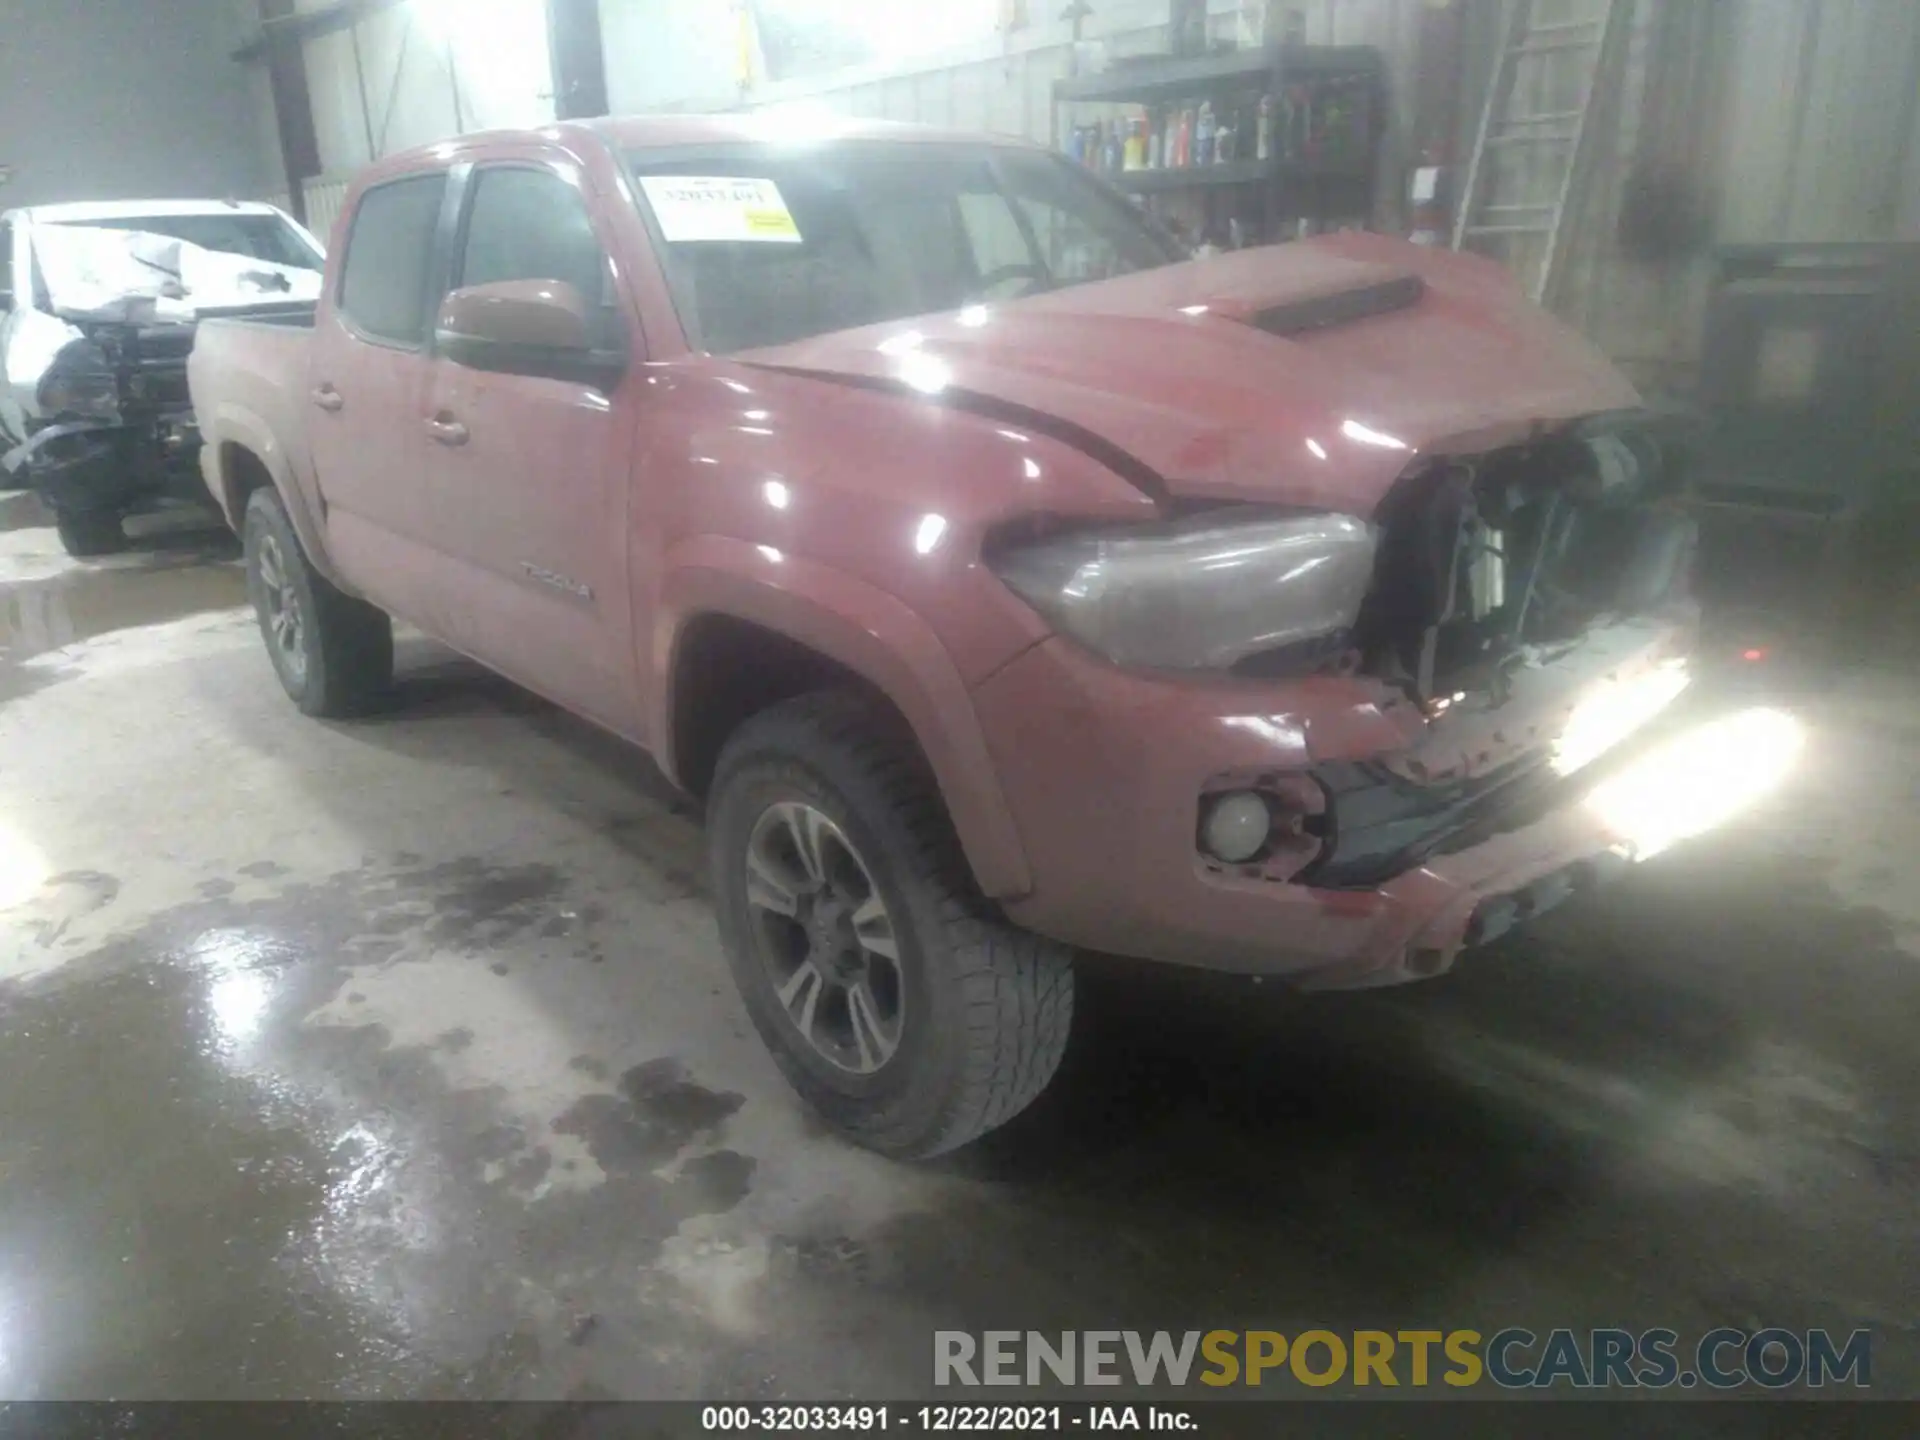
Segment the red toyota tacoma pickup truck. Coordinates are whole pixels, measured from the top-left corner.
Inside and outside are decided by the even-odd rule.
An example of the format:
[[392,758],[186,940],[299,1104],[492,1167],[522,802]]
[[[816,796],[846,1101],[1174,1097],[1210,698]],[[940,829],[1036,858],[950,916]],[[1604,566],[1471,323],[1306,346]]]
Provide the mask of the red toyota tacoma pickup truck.
[[714,906],[744,1003],[795,1088],[845,1134],[886,1153],[922,1156],[960,1145],[1021,1111],[1054,1074],[1070,1029],[1075,951],[1118,953],[1339,988],[1441,973],[1460,952],[1629,863],[1635,842],[1584,797],[1642,746],[1686,674],[1693,528],[1672,500],[1679,479],[1633,390],[1589,345],[1524,300],[1494,264],[1358,233],[1192,260],[1119,195],[1058,155],[1012,141],[875,124],[785,136],[746,116],[601,121],[465,138],[384,160],[359,179],[341,217],[313,320],[205,322],[189,367],[209,486],[244,539],[251,593],[277,676],[302,711],[338,716],[376,704],[389,684],[397,616],[646,749],[707,808]]

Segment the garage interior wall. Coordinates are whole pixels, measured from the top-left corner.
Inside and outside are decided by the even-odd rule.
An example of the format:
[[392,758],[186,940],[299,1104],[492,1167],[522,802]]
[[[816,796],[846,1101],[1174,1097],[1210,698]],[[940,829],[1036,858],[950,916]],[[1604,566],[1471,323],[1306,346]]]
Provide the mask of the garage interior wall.
[[[545,0],[363,0],[349,9],[338,0],[299,0],[295,10],[304,16],[344,11],[356,19],[306,39],[303,52],[323,175],[304,186],[309,226],[324,237],[329,233],[352,175],[374,159],[411,147],[478,130],[542,125],[554,119]],[[273,126],[271,100],[262,100],[257,123]],[[285,200],[284,178],[272,198]]]
[[1730,95],[1720,231],[1728,241],[1775,239],[1816,242],[1892,236],[1905,220],[1907,234],[1914,237],[1916,123],[1920,116],[1920,7],[1909,0],[1751,0],[1728,8],[1728,61],[1737,80]]
[[253,90],[265,82],[229,59],[253,7],[240,0],[89,0],[85,5],[55,5],[46,0],[0,0],[0,164],[10,176],[0,188],[0,208],[85,199],[253,197],[279,173],[275,131],[260,128]]
[[[1656,264],[1626,260],[1614,240],[1626,194],[1651,163],[1683,156],[1703,207],[1702,240],[1873,240],[1920,235],[1920,8],[1902,0],[1620,0],[1629,18],[1627,77],[1596,137],[1596,159],[1557,307],[1653,389],[1681,389],[1697,343],[1706,269],[1699,256]],[[1072,66],[1072,31],[1054,0],[955,0],[937,13],[897,0],[599,0],[613,112],[788,107],[990,130],[1047,141],[1053,137],[1052,87]],[[391,150],[489,126],[545,123],[553,114],[544,0],[357,0],[372,11],[353,26],[308,42],[307,67],[326,178],[307,192],[315,228],[325,228],[354,169]],[[1421,52],[1433,10],[1459,6],[1463,51],[1451,158],[1463,164],[1491,68],[1503,0],[1300,0],[1290,8],[1307,43],[1377,46],[1386,60],[1392,96],[1375,211],[1382,228],[1400,229],[1407,172],[1432,136],[1412,136],[1408,113],[1426,66],[1446,61]],[[768,16],[834,19],[863,37],[870,59],[774,79],[741,8]],[[1165,50],[1169,0],[1101,0],[1083,21],[1082,38],[1114,57]],[[1235,0],[1211,0],[1208,26],[1215,39],[1243,39],[1251,8]],[[1596,14],[1603,0],[1541,0],[1543,19]],[[329,9],[341,0],[302,0],[302,9]]]
[[1623,257],[1616,237],[1628,188],[1650,175],[1683,176],[1680,195],[1699,207],[1707,244],[1920,241],[1915,152],[1920,118],[1920,7],[1909,0],[1694,0],[1636,0],[1625,87],[1619,110],[1604,127],[1595,174],[1569,256],[1570,288],[1560,307],[1645,388],[1676,394],[1688,390],[1703,328],[1712,265],[1704,251],[1660,264]]

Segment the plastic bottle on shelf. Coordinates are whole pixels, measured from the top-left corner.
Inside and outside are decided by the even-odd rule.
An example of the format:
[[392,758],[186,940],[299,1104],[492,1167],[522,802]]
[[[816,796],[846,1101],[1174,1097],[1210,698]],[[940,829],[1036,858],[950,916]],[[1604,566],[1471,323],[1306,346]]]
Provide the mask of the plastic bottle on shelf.
[[1147,121],[1146,165],[1147,169],[1158,169],[1163,167],[1165,138],[1164,127],[1164,116],[1150,110]]
[[1199,107],[1195,122],[1192,163],[1197,166],[1205,166],[1213,163],[1215,121],[1211,101],[1203,101]]
[[1321,91],[1319,139],[1316,158],[1324,165],[1337,166],[1346,160],[1348,153],[1348,134],[1350,126],[1350,113],[1343,82],[1337,79],[1326,82]]
[[1317,151],[1317,97],[1310,86],[1302,84],[1291,87],[1291,153],[1289,158],[1296,162],[1310,162]]
[[1274,97],[1271,93],[1264,93],[1260,98],[1256,112],[1256,123],[1255,158],[1264,161],[1272,158],[1273,152],[1275,112],[1276,108]]
[[1146,123],[1143,117],[1133,116],[1124,121],[1124,133],[1123,168],[1131,172],[1146,168],[1147,160]]

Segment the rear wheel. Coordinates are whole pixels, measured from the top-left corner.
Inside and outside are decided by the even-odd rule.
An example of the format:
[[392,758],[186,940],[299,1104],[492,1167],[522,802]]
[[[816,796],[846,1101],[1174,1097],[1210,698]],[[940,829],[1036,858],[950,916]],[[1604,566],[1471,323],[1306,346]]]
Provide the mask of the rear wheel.
[[333,717],[363,713],[384,699],[392,680],[393,652],[391,621],[384,612],[335,588],[309,564],[276,492],[264,487],[251,496],[245,514],[243,540],[249,592],[272,663],[284,689],[305,714]]
[[130,543],[123,528],[122,517],[117,511],[93,511],[58,508],[54,511],[57,532],[64,548],[69,555],[78,558],[87,558],[123,552]]
[[790,1083],[823,1117],[858,1144],[899,1157],[926,1157],[961,1146],[1019,1114],[1046,1086],[1064,1054],[1072,1014],[1072,966],[1068,948],[1008,924],[974,891],[931,780],[896,720],[857,694],[834,692],[804,696],[774,707],[742,726],[721,756],[709,804],[709,847],[716,903],[729,963],[750,1015]]

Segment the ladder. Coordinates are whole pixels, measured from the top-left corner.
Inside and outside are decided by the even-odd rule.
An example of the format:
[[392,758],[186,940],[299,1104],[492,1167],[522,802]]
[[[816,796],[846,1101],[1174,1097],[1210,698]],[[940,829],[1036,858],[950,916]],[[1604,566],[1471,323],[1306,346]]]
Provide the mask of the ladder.
[[[1588,18],[1535,22],[1541,0],[1507,0],[1499,55],[1480,119],[1452,235],[1453,249],[1482,249],[1491,241],[1495,253],[1516,263],[1529,254],[1534,258],[1530,277],[1516,264],[1532,300],[1543,305],[1549,302],[1566,242],[1566,219],[1591,160],[1593,142],[1591,118],[1598,102],[1618,88],[1624,77],[1626,15],[1632,0],[1593,0]],[[1577,104],[1572,109],[1517,110],[1520,72],[1528,64],[1561,67],[1557,76],[1540,73],[1539,81],[1566,80],[1577,69],[1577,85],[1558,88],[1578,90]],[[1521,169],[1523,158],[1538,161],[1527,178],[1533,182],[1517,195],[1510,171]],[[1551,86],[1541,82],[1523,89],[1544,91]],[[1556,8],[1562,14],[1569,8],[1563,0]]]

